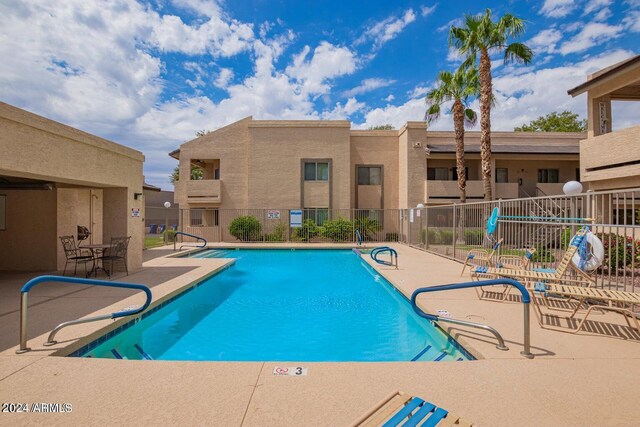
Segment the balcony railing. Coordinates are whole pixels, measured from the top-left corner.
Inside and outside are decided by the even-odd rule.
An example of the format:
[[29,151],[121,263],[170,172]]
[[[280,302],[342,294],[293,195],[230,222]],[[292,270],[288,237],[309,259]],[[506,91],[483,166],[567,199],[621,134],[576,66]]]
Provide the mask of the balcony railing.
[[202,180],[191,180],[187,181],[187,202],[190,204],[207,203],[205,204],[216,203],[221,203],[221,180],[204,179]]
[[[447,201],[459,200],[459,191],[457,181],[429,180],[426,182],[427,194],[428,199],[441,199]],[[495,198],[502,199],[509,199],[518,198],[518,183],[496,183],[495,188]],[[483,182],[480,180],[468,180],[466,184],[466,197],[469,199],[484,199],[484,193]]]
[[[427,197],[430,199],[442,199],[443,201],[458,200],[460,195],[457,182],[458,181],[431,180],[426,180],[426,187]],[[484,195],[483,185],[482,181],[468,180],[466,183],[466,197],[471,198],[482,199]]]

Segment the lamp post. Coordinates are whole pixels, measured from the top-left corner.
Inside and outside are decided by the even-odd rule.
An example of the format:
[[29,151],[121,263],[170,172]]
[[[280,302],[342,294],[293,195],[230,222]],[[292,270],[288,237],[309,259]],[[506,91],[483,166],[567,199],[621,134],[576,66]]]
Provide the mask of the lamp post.
[[[563,190],[564,194],[570,198],[570,218],[576,218],[577,210],[577,200],[576,196],[582,193],[583,187],[581,183],[577,181],[569,181],[563,185]],[[571,231],[572,235],[575,235],[576,231],[576,226],[573,220],[572,222]]]
[[171,207],[171,203],[168,201],[167,200],[164,204],[165,209],[166,207],[165,216],[165,227],[164,238],[164,242],[166,245],[168,238],[167,240],[168,232],[168,216],[169,208]]

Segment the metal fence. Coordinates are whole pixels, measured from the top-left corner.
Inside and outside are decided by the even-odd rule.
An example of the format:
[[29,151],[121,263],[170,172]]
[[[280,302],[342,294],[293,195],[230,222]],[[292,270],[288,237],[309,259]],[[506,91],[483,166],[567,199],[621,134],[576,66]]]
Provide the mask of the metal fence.
[[175,205],[168,208],[163,207],[147,206],[145,208],[145,234],[161,234],[166,229],[178,228],[179,218],[179,210]]
[[330,242],[343,243],[356,241],[356,228],[360,232],[364,242],[398,242],[403,210],[352,210],[308,209],[302,210],[301,227],[290,227],[291,210],[287,209],[181,209],[179,217],[179,229],[184,232],[204,237],[210,242]]
[[[604,244],[604,262],[594,273],[597,287],[640,292],[640,189],[622,191],[590,192],[576,196],[553,196],[437,206],[408,210],[401,235],[400,242],[463,262],[471,249],[484,248],[490,250],[497,239],[503,239],[498,255],[523,255],[527,248],[536,248],[533,260],[535,267],[554,268],[560,260],[573,234],[583,225],[588,225]],[[486,233],[488,218],[495,207],[500,208],[500,217],[495,234],[489,238]]]

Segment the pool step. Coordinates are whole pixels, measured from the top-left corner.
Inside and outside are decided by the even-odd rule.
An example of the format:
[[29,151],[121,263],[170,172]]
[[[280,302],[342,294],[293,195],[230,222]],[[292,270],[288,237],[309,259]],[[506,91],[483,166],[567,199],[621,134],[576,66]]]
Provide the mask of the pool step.
[[[441,361],[448,357],[451,358],[451,356],[449,353],[439,350],[435,348],[431,345],[428,345],[415,355],[410,361]],[[457,361],[465,360],[462,358],[458,358]]]
[[[138,344],[134,344],[134,347],[143,359],[148,360],[153,360],[153,358]],[[117,359],[125,359],[125,360],[129,359],[128,357],[124,356],[115,348],[114,348],[109,352]],[[135,356],[134,359],[136,359]],[[92,356],[87,356],[90,357]]]

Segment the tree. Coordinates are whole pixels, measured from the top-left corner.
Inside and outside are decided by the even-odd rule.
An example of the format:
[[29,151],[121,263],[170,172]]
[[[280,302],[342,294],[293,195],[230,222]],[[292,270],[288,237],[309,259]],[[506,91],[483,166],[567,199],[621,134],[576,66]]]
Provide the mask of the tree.
[[531,49],[522,43],[507,43],[509,38],[520,36],[524,31],[524,21],[508,13],[495,22],[491,19],[491,9],[486,9],[485,14],[473,16],[467,15],[465,19],[464,27],[451,27],[449,35],[449,44],[457,49],[466,59],[462,65],[467,66],[476,63],[478,54],[480,55],[479,62],[481,123],[481,162],[485,200],[492,200],[491,181],[491,125],[490,116],[492,100],[492,80],[490,54],[504,52],[504,64],[511,62],[530,63],[533,56]]
[[385,125],[381,125],[373,126],[369,127],[369,130],[394,130],[394,126],[390,124],[383,124]]
[[454,73],[447,71],[442,71],[437,78],[437,86],[426,95],[427,108],[425,119],[429,125],[440,117],[442,103],[453,101],[452,109],[456,144],[456,162],[458,182],[458,187],[460,191],[460,199],[461,203],[466,203],[466,175],[464,153],[464,128],[474,126],[477,122],[477,113],[469,108],[469,99],[478,96],[480,88],[478,72],[475,67],[461,67]]
[[[192,164],[191,166],[190,179],[193,180],[202,180],[203,178],[203,170],[199,167]],[[172,184],[176,184],[174,183],[179,180],[179,166],[176,166],[174,170],[170,176],[170,181]]]
[[587,125],[587,119],[579,120],[579,115],[568,111],[564,111],[560,113],[553,112],[545,116],[541,116],[527,124],[529,125],[524,124],[520,127],[515,127],[513,131],[520,132],[582,132],[586,131]]

